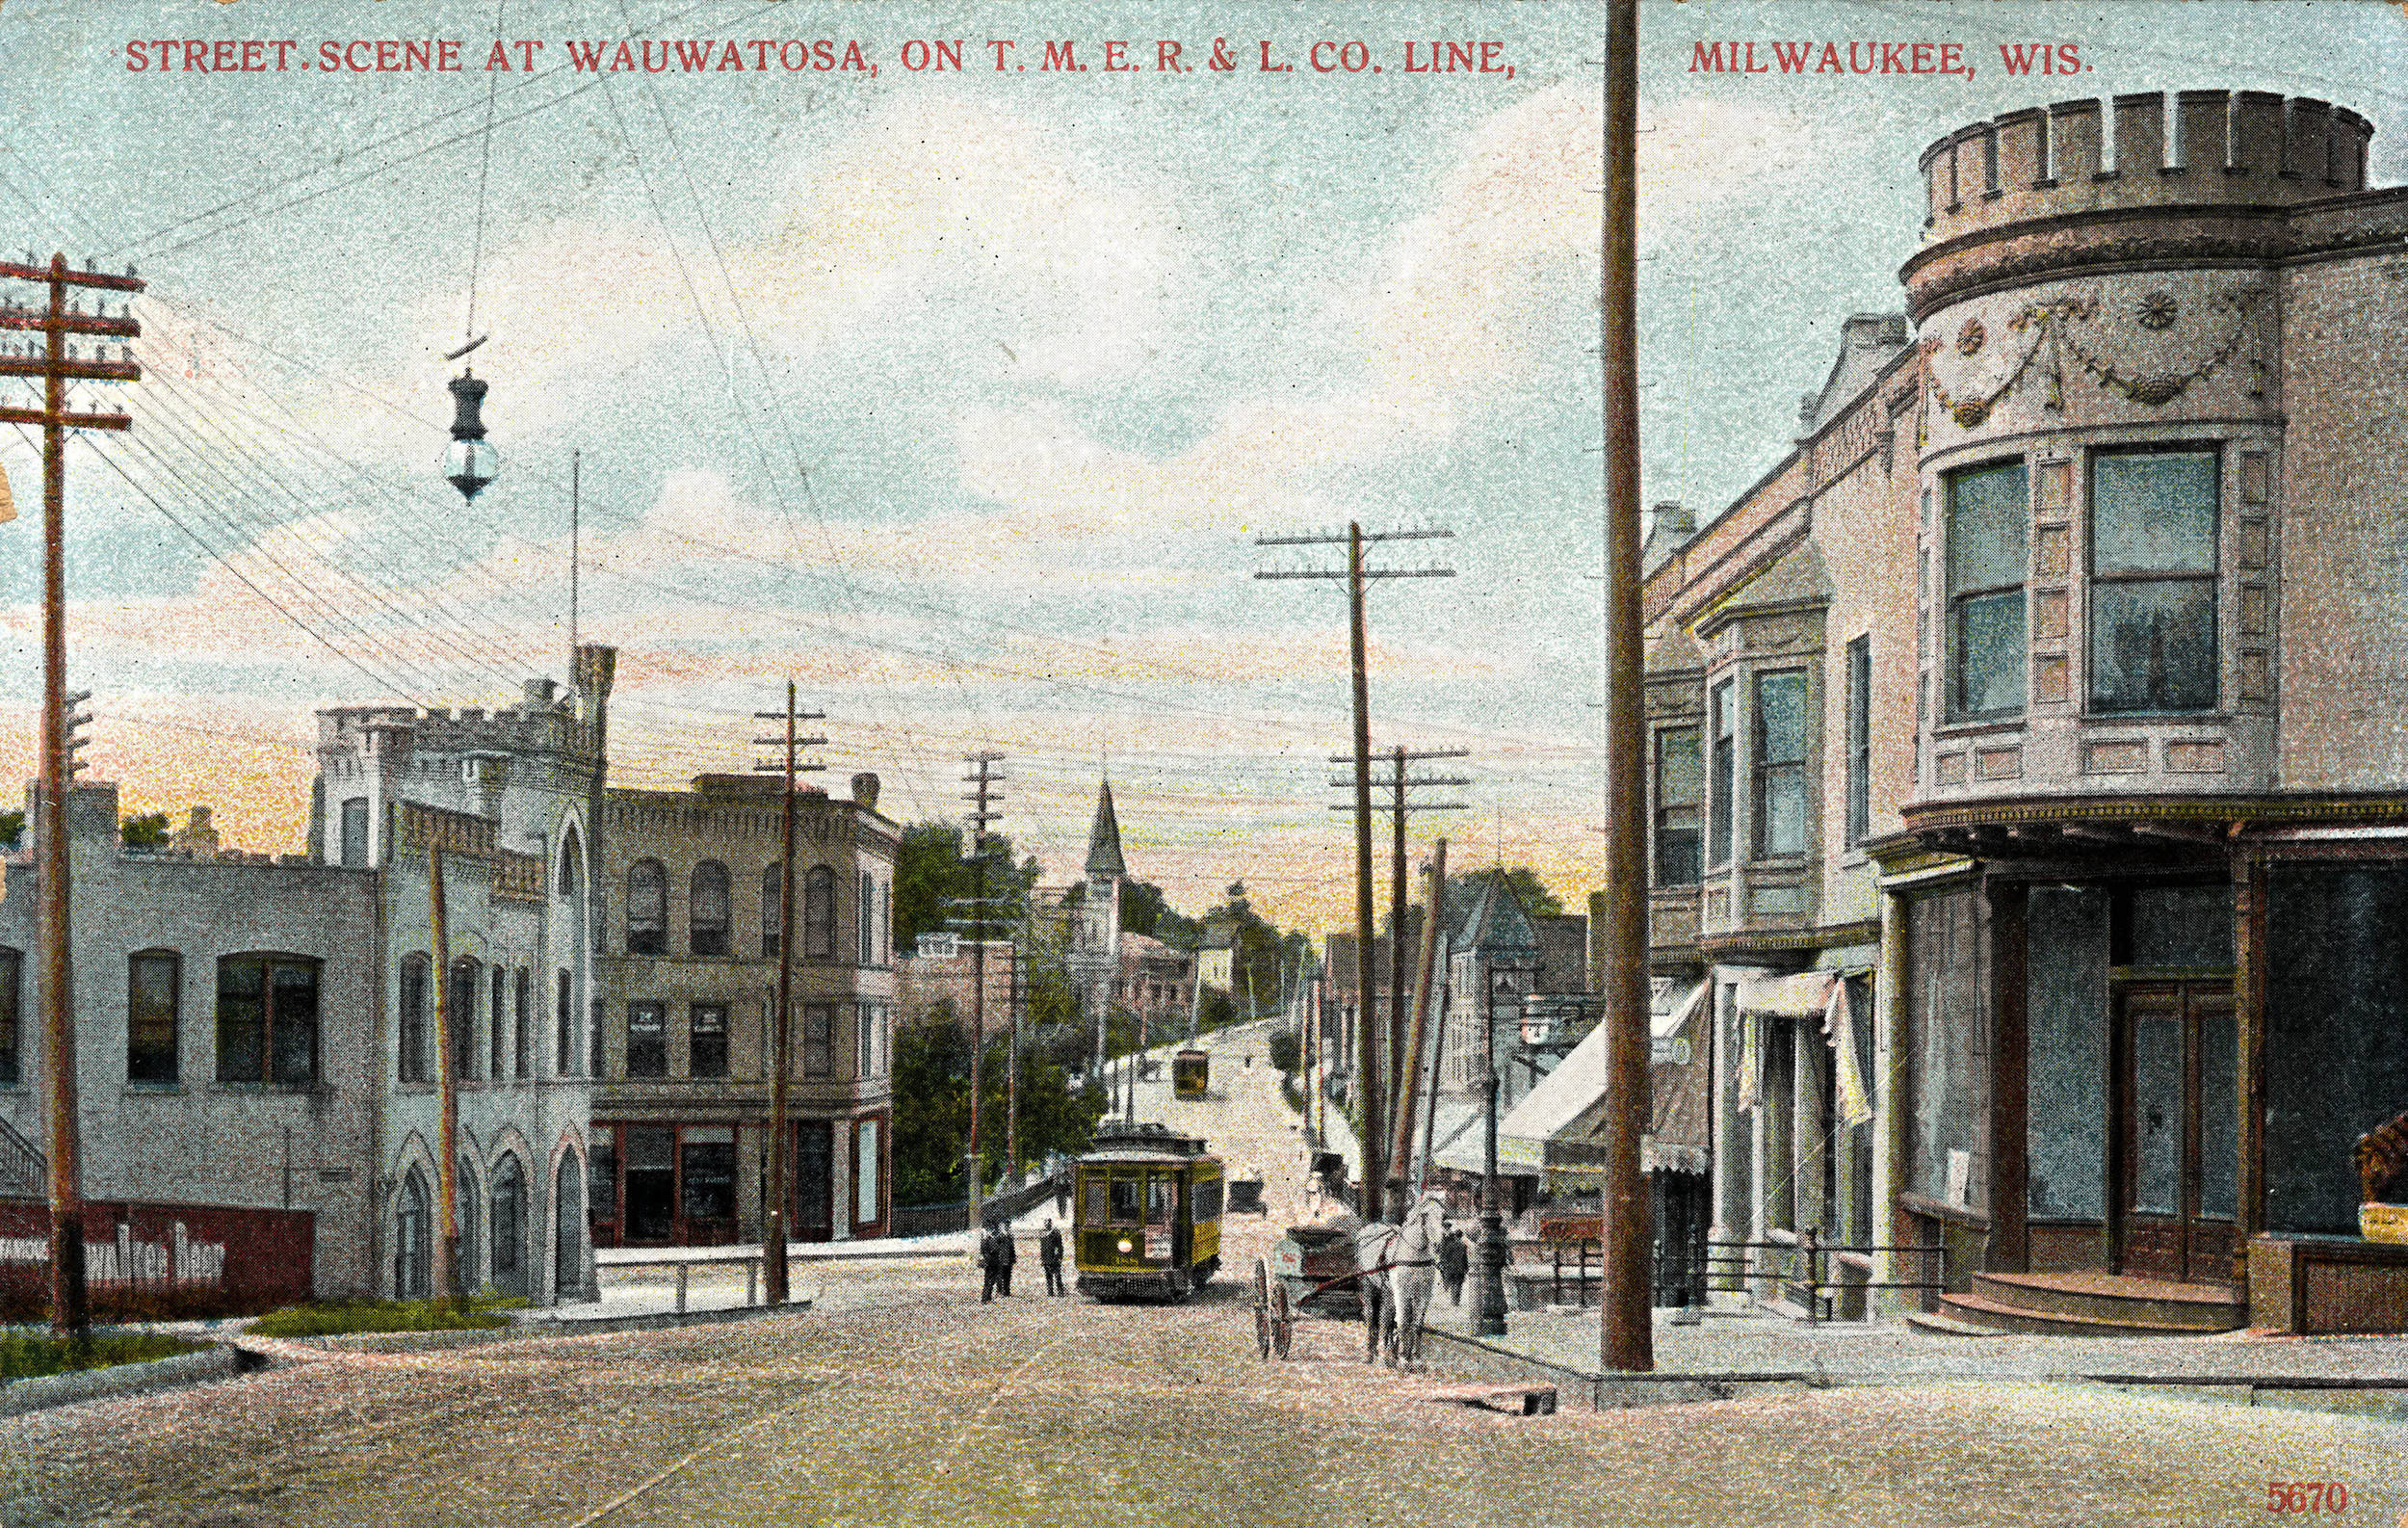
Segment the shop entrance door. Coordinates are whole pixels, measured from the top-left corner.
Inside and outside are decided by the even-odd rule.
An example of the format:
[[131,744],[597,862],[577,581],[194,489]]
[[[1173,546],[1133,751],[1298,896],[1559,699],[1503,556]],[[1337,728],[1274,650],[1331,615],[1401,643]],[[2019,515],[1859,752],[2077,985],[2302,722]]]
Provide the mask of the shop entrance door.
[[2238,1173],[2237,1030],[2229,982],[2158,982],[2128,985],[2119,995],[2116,1056],[2119,1157],[2116,1240],[2118,1273],[2182,1282],[2228,1285],[2233,1281]]

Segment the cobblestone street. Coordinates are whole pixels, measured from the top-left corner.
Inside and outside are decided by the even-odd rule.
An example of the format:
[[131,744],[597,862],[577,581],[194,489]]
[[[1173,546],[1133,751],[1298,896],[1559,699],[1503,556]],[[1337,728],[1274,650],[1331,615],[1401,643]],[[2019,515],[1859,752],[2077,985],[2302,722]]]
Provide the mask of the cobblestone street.
[[[285,1525],[986,1524],[2235,1524],[2265,1520],[2269,1481],[2340,1482],[2351,1506],[2323,1519],[2391,1528],[2408,1509],[2408,1428],[2392,1421],[2168,1399],[2044,1383],[1911,1381],[1633,1410],[1513,1418],[1433,1399],[1455,1380],[1366,1368],[1358,1327],[1310,1319],[1298,1327],[1296,1362],[1260,1364],[1239,1281],[1224,1278],[1190,1305],[1168,1307],[1045,1299],[1034,1258],[1024,1256],[1016,1298],[983,1307],[966,1258],[803,1262],[813,1310],[714,1326],[583,1336],[511,1335],[429,1349],[427,1338],[266,1344],[290,1365],[225,1384],[37,1414],[0,1428],[5,1528],[107,1524],[134,1528],[281,1528]],[[1216,1067],[1228,1085],[1192,1120],[1280,1173],[1287,1122],[1261,1060]],[[1272,1216],[1232,1220],[1227,1267],[1243,1270],[1283,1222],[1288,1183],[1274,1180]]]

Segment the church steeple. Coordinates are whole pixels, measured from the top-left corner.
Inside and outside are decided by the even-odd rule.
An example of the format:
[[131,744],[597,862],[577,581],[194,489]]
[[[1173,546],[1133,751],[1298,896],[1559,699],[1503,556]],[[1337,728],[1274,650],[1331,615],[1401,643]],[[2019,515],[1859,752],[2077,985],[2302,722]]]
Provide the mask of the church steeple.
[[1126,878],[1128,874],[1122,854],[1119,830],[1110,785],[1108,779],[1101,784],[1085,868],[1088,878]]

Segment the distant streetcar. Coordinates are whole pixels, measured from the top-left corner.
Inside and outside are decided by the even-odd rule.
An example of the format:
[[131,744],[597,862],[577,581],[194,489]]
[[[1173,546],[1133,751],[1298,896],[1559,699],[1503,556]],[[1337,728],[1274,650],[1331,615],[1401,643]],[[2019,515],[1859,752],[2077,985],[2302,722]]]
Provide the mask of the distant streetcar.
[[1141,1298],[1183,1300],[1201,1288],[1220,1267],[1220,1223],[1223,1211],[1223,1166],[1199,1138],[1178,1135],[1156,1122],[1116,1126],[1097,1134],[1093,1149],[1075,1162],[1073,1241],[1078,1291],[1101,1300]]
[[1176,1052],[1172,1062],[1173,1095],[1183,1099],[1203,1098],[1207,1093],[1209,1083],[1209,1056],[1204,1050],[1190,1048]]

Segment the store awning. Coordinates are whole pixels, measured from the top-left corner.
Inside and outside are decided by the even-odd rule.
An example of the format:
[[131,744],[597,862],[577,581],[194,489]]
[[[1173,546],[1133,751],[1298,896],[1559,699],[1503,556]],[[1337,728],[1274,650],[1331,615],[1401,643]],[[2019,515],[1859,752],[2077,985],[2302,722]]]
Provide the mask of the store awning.
[[1738,1007],[1741,1013],[1793,1017],[1819,1017],[1827,1007],[1837,974],[1827,971],[1808,971],[1783,976],[1757,976],[1741,981],[1738,987]]

